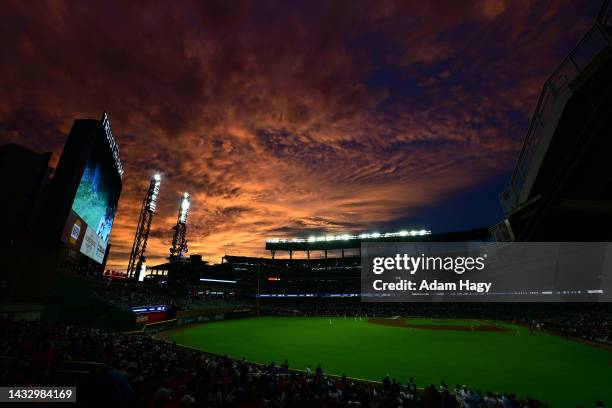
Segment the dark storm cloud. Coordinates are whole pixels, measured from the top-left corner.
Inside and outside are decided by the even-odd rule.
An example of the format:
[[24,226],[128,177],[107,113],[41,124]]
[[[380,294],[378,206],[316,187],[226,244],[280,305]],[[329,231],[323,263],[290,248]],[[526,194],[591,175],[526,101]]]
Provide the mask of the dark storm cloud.
[[52,150],[57,157],[74,118],[99,116],[107,109],[126,170],[119,211],[111,239],[113,246],[109,266],[124,269],[143,195],[153,172],[160,171],[163,176],[158,210],[149,247],[149,264],[165,258],[182,191],[192,193],[192,212],[189,225],[190,251],[218,260],[223,253],[259,254],[268,234],[284,235],[360,231],[383,225],[405,227],[426,208],[446,205],[448,197],[486,184],[510,171],[543,81],[583,34],[599,5],[584,1],[549,2],[485,0],[433,2],[414,1],[252,2],[241,1],[119,2],[4,2],[0,14],[0,143],[15,141],[38,150]]
[[60,119],[46,115],[42,112],[25,105],[21,105],[15,110],[6,115],[0,123],[0,131],[3,143],[10,142],[25,145],[30,144],[32,135],[36,135],[37,139],[37,147],[41,152],[62,150],[61,149],[65,140],[65,134],[59,129]]

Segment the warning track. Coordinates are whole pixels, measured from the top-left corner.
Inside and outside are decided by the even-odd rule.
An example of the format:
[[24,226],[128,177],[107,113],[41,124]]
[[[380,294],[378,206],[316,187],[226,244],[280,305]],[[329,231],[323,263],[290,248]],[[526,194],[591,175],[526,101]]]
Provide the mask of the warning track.
[[489,325],[481,325],[481,324],[472,326],[468,325],[439,325],[417,324],[409,324],[403,319],[375,318],[371,318],[367,320],[370,323],[396,327],[429,330],[464,331],[494,332],[507,332],[512,330],[504,327]]

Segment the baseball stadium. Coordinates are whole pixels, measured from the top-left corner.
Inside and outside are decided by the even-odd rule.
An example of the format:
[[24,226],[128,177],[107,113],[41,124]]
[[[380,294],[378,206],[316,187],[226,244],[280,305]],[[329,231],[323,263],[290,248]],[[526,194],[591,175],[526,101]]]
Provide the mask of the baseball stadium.
[[1,43],[10,59],[3,60],[0,83],[7,94],[0,105],[0,365],[0,406],[183,408],[604,408],[612,403],[612,3],[492,1],[460,2],[191,2],[8,2],[0,9]]

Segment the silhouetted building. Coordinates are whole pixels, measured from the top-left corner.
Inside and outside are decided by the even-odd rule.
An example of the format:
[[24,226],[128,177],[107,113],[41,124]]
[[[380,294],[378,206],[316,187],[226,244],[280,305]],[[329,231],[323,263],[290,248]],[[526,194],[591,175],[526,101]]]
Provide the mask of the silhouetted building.
[[0,196],[0,260],[3,264],[3,269],[0,275],[0,300],[5,300],[14,291],[22,260],[28,251],[28,247],[31,243],[31,236],[41,209],[49,183],[52,170],[48,165],[52,153],[38,153],[13,143],[0,147],[0,185],[2,189]]

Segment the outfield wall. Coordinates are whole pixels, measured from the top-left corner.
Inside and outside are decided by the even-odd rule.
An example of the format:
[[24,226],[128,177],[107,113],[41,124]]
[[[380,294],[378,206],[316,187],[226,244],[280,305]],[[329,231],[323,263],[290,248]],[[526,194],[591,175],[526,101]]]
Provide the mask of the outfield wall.
[[168,330],[188,325],[194,324],[218,321],[253,317],[257,314],[255,308],[223,308],[219,309],[210,309],[181,311],[176,313],[176,318],[138,325],[137,329],[127,333],[156,332]]

